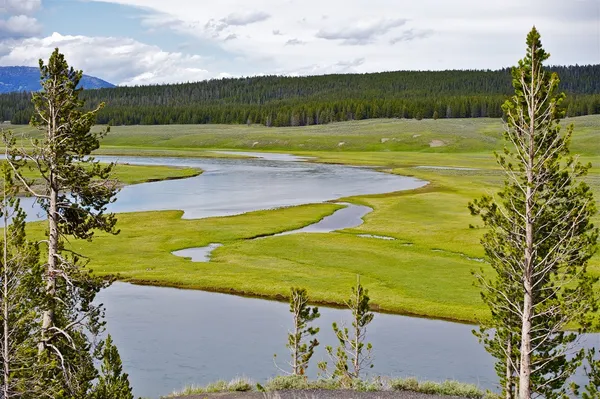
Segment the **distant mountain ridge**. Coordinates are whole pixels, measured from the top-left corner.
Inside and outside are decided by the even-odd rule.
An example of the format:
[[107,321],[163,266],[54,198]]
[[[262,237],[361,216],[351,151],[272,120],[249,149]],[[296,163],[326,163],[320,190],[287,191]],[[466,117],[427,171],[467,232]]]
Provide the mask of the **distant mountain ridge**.
[[[31,92],[40,90],[40,73],[39,68],[34,67],[16,66],[5,66],[0,68],[0,94],[15,92]],[[87,89],[114,88],[115,85],[95,77],[84,75],[80,83],[81,86]]]

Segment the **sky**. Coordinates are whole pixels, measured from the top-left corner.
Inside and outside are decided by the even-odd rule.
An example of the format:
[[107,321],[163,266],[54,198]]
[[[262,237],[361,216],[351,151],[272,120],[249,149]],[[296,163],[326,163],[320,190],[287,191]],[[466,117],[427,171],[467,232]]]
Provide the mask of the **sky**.
[[47,59],[54,48],[59,47],[71,65],[87,74],[121,85],[137,85],[184,82],[217,78],[262,75],[308,75],[338,73],[360,73],[401,70],[497,69],[514,65],[524,56],[526,33],[535,25],[540,32],[545,49],[551,54],[550,65],[600,64],[600,0],[270,0],[0,0],[0,65],[37,66],[40,58]]

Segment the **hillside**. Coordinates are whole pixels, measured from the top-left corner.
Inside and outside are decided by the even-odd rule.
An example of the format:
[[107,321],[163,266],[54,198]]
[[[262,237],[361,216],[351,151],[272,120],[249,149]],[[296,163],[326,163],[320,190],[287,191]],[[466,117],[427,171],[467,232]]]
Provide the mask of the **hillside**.
[[[299,77],[270,76],[212,80],[194,83],[132,87],[119,87],[87,91],[83,94],[90,107],[104,101],[107,105],[99,115],[98,122],[102,124],[121,125],[196,124],[235,124],[256,123],[268,126],[303,126],[350,120],[378,118],[451,118],[498,117],[502,115],[501,105],[512,92],[511,77],[508,68],[494,71],[467,70],[463,71],[403,71],[365,74],[347,74]],[[550,69],[560,74],[561,88],[569,95],[565,104],[569,117],[600,113],[600,65],[551,67]],[[28,123],[32,111],[28,96],[21,93],[0,96],[0,117],[16,124]]]
[[[34,67],[14,66],[5,66],[0,68],[0,93],[23,92],[30,92],[40,90],[40,74],[39,69]],[[84,75],[81,82],[81,86],[87,89],[112,88],[114,85],[98,78]]]

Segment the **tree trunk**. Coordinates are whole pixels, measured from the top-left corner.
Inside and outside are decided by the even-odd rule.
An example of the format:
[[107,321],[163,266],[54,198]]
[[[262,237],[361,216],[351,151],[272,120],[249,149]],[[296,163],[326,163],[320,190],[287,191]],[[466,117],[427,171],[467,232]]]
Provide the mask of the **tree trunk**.
[[527,191],[526,210],[525,214],[526,220],[526,247],[524,263],[524,282],[523,280],[524,296],[522,319],[521,340],[520,355],[519,399],[531,399],[531,386],[530,382],[531,372],[531,336],[533,309],[533,299],[532,295],[533,285],[533,235],[531,187],[527,187]]
[[[535,83],[538,78],[536,75],[536,60],[532,58],[532,65],[531,82],[529,96],[528,112],[529,116],[528,149],[526,169],[527,183],[525,202],[525,244],[523,279],[524,297],[522,317],[521,343],[520,354],[519,399],[531,399],[531,335],[533,311],[533,270],[534,260],[534,200],[533,195],[535,155],[536,144],[535,139],[536,102],[535,98],[536,92]],[[535,48],[532,48],[532,54],[535,54]]]
[[521,348],[520,374],[519,381],[519,399],[530,399],[531,397],[530,383],[531,371],[531,336],[530,338],[531,330],[532,300],[531,295],[531,284],[525,283],[525,289],[526,291],[524,301]]
[[8,295],[9,291],[8,282],[9,278],[8,261],[8,257],[7,253],[8,249],[8,228],[6,196],[6,191],[5,189],[3,199],[3,264],[3,273],[2,277],[3,281],[2,294],[3,332],[3,346],[2,350],[3,362],[2,366],[3,370],[2,398],[7,399],[10,397],[10,391],[8,382],[10,377],[10,366],[9,335],[9,303]]
[[292,366],[294,375],[300,375],[299,368],[299,341],[298,337],[299,331],[298,325],[299,321],[299,308],[297,300],[296,303],[294,317],[294,341],[293,358],[293,362]]
[[512,333],[509,332],[507,343],[506,371],[505,394],[505,399],[514,399],[514,391],[513,374],[512,357],[511,359],[512,347]]
[[53,175],[51,172],[51,183],[49,211],[48,219],[49,225],[48,259],[47,276],[46,293],[51,302],[47,309],[43,312],[42,333],[42,342],[40,343],[39,350],[41,353],[45,348],[46,340],[48,336],[48,330],[54,325],[54,314],[53,303],[56,292],[56,279],[55,275],[58,269],[56,264],[57,258],[58,242],[57,209],[58,193],[53,182]]
[[359,364],[360,350],[359,346],[360,344],[360,339],[359,313],[358,311],[360,303],[360,284],[358,279],[357,282],[356,294],[356,298],[355,307],[356,305],[355,314],[355,321],[354,319],[355,328],[354,335],[355,339],[353,343],[354,348],[354,357],[353,361],[354,371],[354,378],[358,378],[360,375],[360,362]]
[[[46,274],[47,281],[46,286],[46,294],[50,302],[47,309],[44,310],[42,320],[41,341],[38,348],[39,354],[45,350],[49,329],[53,327],[54,323],[54,299],[56,292],[56,275],[57,269],[56,265],[58,246],[58,189],[54,172],[54,161],[50,161],[49,185],[50,196],[48,218],[49,235],[48,246],[48,262]],[[47,131],[49,142],[54,142],[56,134],[57,111],[51,103],[49,106],[49,116]],[[56,89],[56,82],[54,79],[53,84],[53,95]]]

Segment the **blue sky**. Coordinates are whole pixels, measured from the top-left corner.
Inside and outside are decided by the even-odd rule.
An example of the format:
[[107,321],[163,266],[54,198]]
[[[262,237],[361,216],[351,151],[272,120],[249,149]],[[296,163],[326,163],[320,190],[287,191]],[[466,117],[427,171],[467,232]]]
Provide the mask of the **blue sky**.
[[117,84],[127,85],[193,81],[222,77],[273,74],[298,75],[396,70],[495,69],[513,65],[523,56],[525,35],[533,24],[540,30],[545,47],[552,54],[550,64],[600,64],[600,0],[505,0],[501,2],[465,0],[444,1],[438,0],[126,0],[0,0],[0,65],[37,65],[38,58],[47,58],[54,47],[59,47],[73,66]]

